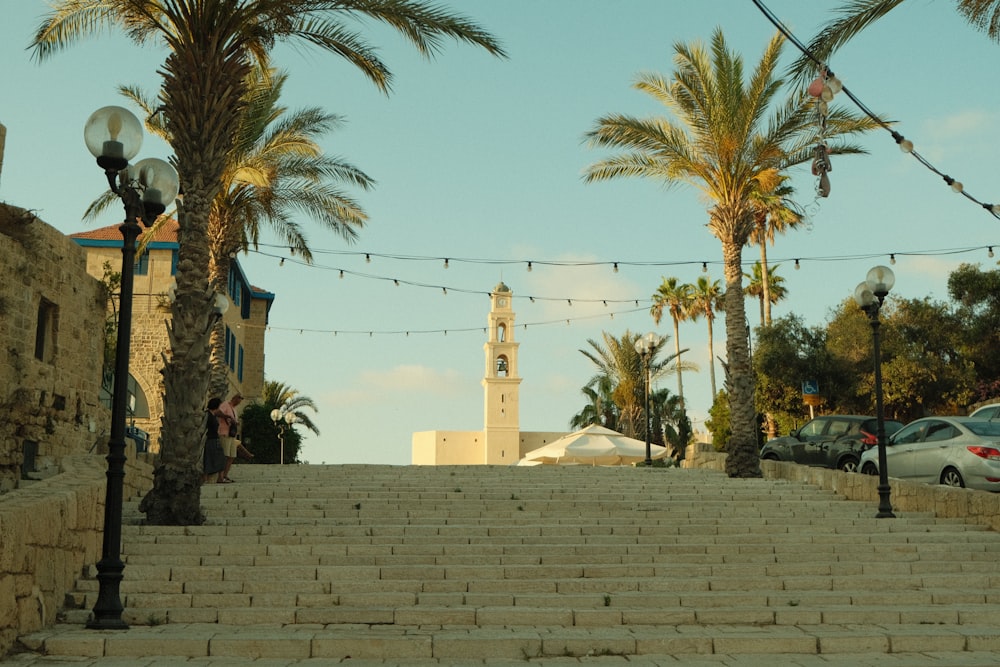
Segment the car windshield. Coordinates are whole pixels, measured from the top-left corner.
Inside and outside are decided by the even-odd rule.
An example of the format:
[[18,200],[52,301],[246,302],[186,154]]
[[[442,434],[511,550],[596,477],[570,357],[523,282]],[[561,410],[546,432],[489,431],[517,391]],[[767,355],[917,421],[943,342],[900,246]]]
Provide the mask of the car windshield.
[[[884,420],[884,428],[886,436],[892,435],[903,428],[904,424],[900,422],[892,420]],[[877,428],[877,420],[873,419],[865,421],[861,427],[861,430],[871,435],[875,435]]]
[[964,426],[976,435],[985,436],[1000,436],[1000,422],[986,421],[976,421],[971,420],[963,422]]
[[891,435],[903,428],[904,424],[896,421],[887,420],[883,422],[886,435]]

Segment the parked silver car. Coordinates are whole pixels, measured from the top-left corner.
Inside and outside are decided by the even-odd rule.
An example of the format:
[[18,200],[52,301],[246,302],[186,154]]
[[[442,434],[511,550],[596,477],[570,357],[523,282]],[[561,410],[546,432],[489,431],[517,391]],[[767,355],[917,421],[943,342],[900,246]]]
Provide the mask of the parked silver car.
[[970,414],[970,417],[993,420],[1000,419],[1000,404],[988,404],[980,407]]
[[[909,480],[994,491],[1000,491],[1000,422],[970,417],[930,417],[916,420],[908,424],[887,440],[887,471],[889,476]],[[860,471],[865,474],[878,475],[878,448],[871,448],[861,455]]]

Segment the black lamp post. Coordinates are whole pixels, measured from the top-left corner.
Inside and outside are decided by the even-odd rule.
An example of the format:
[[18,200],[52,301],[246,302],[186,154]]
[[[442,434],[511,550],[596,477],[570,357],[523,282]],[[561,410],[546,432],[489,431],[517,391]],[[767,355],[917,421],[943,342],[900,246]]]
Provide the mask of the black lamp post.
[[651,367],[652,359],[663,339],[652,331],[636,339],[634,346],[642,361],[644,369],[644,408],[645,430],[645,466],[652,466],[650,430],[650,401]]
[[129,361],[136,241],[141,231],[138,221],[149,227],[178,194],[178,177],[169,163],[154,158],[143,160],[131,167],[128,161],[138,153],[142,138],[142,126],[136,117],[124,108],[109,105],[93,113],[86,123],[84,135],[87,146],[105,172],[109,188],[123,201],[126,217],[120,228],[123,238],[120,297],[111,416],[103,539],[101,560],[97,563],[99,594],[87,627],[94,629],[128,629],[122,617],[123,607],[120,596],[120,583],[123,577],[124,564],[121,558],[122,515]]
[[894,518],[890,498],[890,486],[888,480],[883,398],[880,345],[881,341],[879,313],[885,298],[894,284],[894,274],[887,266],[877,266],[869,270],[865,282],[858,284],[854,294],[855,300],[868,317],[873,333],[874,380],[876,410],[876,436],[878,452],[878,463],[879,481],[878,486],[879,502],[877,518]]
[[279,463],[283,466],[284,460],[284,437],[286,428],[297,421],[297,417],[294,412],[276,408],[271,411],[270,416],[275,425],[279,430],[279,444],[280,448],[279,459]]

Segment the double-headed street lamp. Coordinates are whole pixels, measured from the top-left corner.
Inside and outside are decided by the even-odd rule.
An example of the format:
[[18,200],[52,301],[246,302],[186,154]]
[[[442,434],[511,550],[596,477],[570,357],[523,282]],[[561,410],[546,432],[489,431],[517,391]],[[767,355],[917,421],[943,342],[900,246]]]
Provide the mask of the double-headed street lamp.
[[275,425],[279,430],[279,435],[280,455],[279,461],[283,466],[284,460],[284,442],[285,430],[298,420],[297,415],[293,412],[276,408],[271,411],[270,416]]
[[644,408],[645,430],[645,466],[652,466],[650,430],[650,401],[651,367],[652,359],[663,339],[652,331],[636,339],[634,346],[642,361],[644,369]]
[[120,597],[120,583],[123,577],[124,564],[121,557],[122,514],[130,345],[136,241],[141,231],[138,221],[149,227],[166,209],[166,205],[175,199],[179,190],[177,172],[163,160],[148,158],[133,166],[128,163],[138,153],[142,140],[142,125],[133,114],[121,107],[107,106],[93,113],[84,127],[86,145],[104,171],[111,191],[123,201],[126,217],[120,228],[123,238],[121,280],[110,431],[102,556],[97,564],[99,592],[88,627],[94,629],[128,629],[122,617],[123,607]]
[[881,356],[880,345],[881,341],[879,313],[884,300],[894,284],[894,274],[887,266],[876,266],[869,270],[865,281],[859,284],[854,293],[855,300],[868,317],[873,333],[874,380],[876,410],[876,436],[878,452],[878,465],[879,481],[878,486],[879,502],[877,518],[894,518],[890,498],[890,486],[888,480],[881,366]]

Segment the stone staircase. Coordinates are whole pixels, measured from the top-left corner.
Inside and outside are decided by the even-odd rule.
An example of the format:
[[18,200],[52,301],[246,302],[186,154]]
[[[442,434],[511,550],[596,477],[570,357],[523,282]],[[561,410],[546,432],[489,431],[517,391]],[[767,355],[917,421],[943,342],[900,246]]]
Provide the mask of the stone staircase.
[[735,480],[710,470],[566,467],[240,466],[233,471],[238,483],[203,487],[202,498],[210,523],[195,527],[141,526],[134,502],[127,506],[123,542],[126,575],[121,587],[129,631],[93,631],[81,627],[96,599],[98,582],[89,575],[68,598],[64,624],[22,639],[35,652],[14,657],[21,663],[44,664],[73,656],[99,661],[162,657],[184,661],[277,664],[500,664],[506,662],[587,663],[704,664],[764,664],[921,665],[1000,664],[1000,535],[978,526],[911,513],[877,521],[874,506],[840,499],[836,494],[789,481]]

